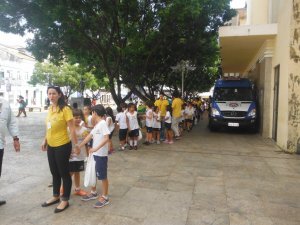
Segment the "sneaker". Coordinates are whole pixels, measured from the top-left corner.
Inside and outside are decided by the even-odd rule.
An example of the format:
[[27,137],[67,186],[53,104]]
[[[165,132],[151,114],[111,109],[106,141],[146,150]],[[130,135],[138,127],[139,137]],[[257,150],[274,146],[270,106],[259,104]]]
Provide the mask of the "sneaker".
[[85,191],[81,189],[77,190],[75,188],[74,194],[80,196],[86,196],[87,195],[87,191],[86,193]]
[[91,193],[93,192],[89,193],[89,194],[82,197],[81,200],[83,201],[87,201],[97,199],[98,195],[97,191],[96,193]]
[[168,144],[173,144],[174,142],[173,141],[169,141]]
[[139,148],[136,146],[134,146],[134,150],[137,150]]
[[160,141],[157,141],[157,144],[160,144]]
[[124,151],[125,149],[125,147],[121,147],[120,146],[119,151]]
[[96,205],[95,203],[94,208],[101,208],[109,204],[109,198],[107,198],[107,199],[102,196],[101,196],[100,200],[96,202]]
[[179,136],[175,136],[175,140],[180,140],[181,138]]
[[129,146],[129,150],[132,150],[133,148],[133,146]]
[[170,141],[166,140],[162,143],[169,144],[169,142]]
[[150,145],[150,142],[146,141],[142,144],[146,145]]

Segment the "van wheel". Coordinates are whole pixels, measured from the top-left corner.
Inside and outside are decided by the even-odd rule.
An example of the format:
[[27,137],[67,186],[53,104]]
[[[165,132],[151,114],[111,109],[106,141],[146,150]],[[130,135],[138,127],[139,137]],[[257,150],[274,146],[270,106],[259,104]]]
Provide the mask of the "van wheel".
[[211,132],[217,132],[219,129],[220,128],[213,124],[213,123],[210,119],[209,122],[208,127]]

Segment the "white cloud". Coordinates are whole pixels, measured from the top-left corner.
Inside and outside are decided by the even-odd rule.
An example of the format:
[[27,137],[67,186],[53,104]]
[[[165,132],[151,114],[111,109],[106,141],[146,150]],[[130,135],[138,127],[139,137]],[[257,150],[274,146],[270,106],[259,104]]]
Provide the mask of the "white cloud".
[[10,33],[5,33],[1,31],[0,32],[0,43],[5,45],[12,46],[21,46],[26,47],[26,40],[32,38],[33,36],[33,35],[28,33],[23,36],[17,35]]

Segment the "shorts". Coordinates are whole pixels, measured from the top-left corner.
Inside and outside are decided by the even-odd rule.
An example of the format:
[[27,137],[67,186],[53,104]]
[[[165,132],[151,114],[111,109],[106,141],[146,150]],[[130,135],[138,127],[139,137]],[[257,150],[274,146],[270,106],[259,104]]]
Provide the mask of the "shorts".
[[161,130],[161,128],[152,128],[154,129],[152,130],[157,132]]
[[166,123],[165,121],[165,127],[167,130],[171,130],[171,125],[173,124],[169,123]]
[[85,167],[84,169],[84,162],[83,160],[81,161],[70,161],[69,164],[69,169],[71,173],[75,172],[79,172],[84,171]]
[[128,129],[120,129],[119,132],[119,140],[121,141],[126,140]]
[[110,131],[109,138],[111,141],[114,131],[114,129],[111,133]]
[[0,149],[0,176],[1,178],[2,164],[3,158],[4,150],[5,149]]
[[148,133],[152,133],[153,132],[153,128],[151,127],[146,126],[146,132]]
[[139,135],[139,129],[134,129],[136,130],[131,130],[129,133],[129,137],[138,137]]
[[193,123],[193,119],[186,119],[185,121],[188,123]]
[[107,175],[108,161],[108,157],[106,156],[103,157],[97,156],[94,155],[94,159],[96,163],[95,167],[96,171],[96,175],[98,179],[99,180],[103,180],[107,179]]

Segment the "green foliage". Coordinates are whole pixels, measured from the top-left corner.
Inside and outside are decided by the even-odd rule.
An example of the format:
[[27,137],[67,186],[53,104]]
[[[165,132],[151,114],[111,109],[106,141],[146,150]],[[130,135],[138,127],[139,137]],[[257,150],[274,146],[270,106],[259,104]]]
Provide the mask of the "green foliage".
[[[186,88],[200,91],[212,84],[216,75],[214,71],[206,68],[215,67],[218,60],[217,31],[219,26],[231,18],[234,13],[229,6],[230,0],[93,0],[86,1],[79,0],[12,0],[0,2],[0,30],[22,34],[27,30],[34,33],[34,38],[29,44],[29,49],[38,60],[49,59],[54,62],[58,62],[66,58],[71,59],[89,68],[95,68],[94,74],[101,80],[107,78],[112,95],[117,104],[125,100],[133,93],[145,100],[153,98],[155,92],[160,90],[167,86],[177,90],[181,83],[180,74],[172,73],[170,67],[175,65],[182,60],[190,60],[197,68],[191,75],[193,85],[187,84]],[[121,96],[121,84],[130,88],[131,92],[126,96]]]
[[71,94],[77,91],[82,92],[87,89],[94,91],[98,90],[100,86],[106,86],[105,81],[99,81],[94,75],[92,70],[88,70],[78,64],[74,64],[64,63],[60,65],[56,65],[52,63],[36,63],[35,68],[33,74],[29,83],[33,85],[39,84],[46,85],[57,85],[62,87],[66,87],[67,93],[66,92],[67,98]]

